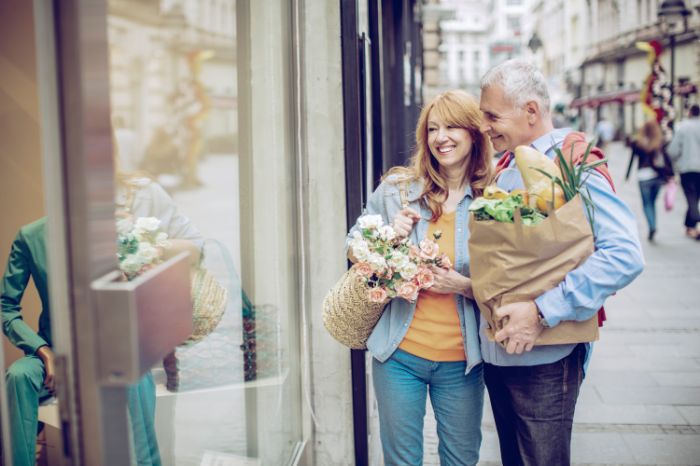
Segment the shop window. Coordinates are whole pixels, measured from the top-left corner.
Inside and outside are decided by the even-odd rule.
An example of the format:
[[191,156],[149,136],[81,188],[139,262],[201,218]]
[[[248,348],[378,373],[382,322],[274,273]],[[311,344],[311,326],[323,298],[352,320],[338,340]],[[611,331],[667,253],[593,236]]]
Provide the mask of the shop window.
[[[286,465],[301,442],[301,388],[296,273],[295,154],[293,150],[291,97],[293,86],[288,46],[292,39],[291,7],[286,0],[259,2],[212,1],[160,2],[157,9],[144,9],[139,1],[110,0],[108,23],[111,56],[110,81],[111,104],[118,163],[124,177],[154,192],[162,192],[180,221],[167,232],[175,240],[183,231],[203,254],[202,264],[226,293],[223,315],[213,331],[196,343],[178,347],[172,357],[152,369],[157,387],[156,430],[163,465],[225,464]],[[145,194],[138,202],[151,202]],[[117,200],[126,205],[128,196]]]

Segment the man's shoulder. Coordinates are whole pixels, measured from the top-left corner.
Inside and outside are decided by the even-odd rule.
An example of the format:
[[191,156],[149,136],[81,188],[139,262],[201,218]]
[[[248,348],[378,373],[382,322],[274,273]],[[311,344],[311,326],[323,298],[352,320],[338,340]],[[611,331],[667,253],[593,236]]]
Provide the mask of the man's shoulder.
[[41,238],[45,233],[46,229],[47,217],[43,217],[21,227],[19,232],[19,236],[26,240],[29,240],[37,238]]
[[681,133],[687,133],[685,132],[691,133],[700,132],[700,118],[693,118],[691,119],[687,119],[680,122],[676,128],[676,132]]

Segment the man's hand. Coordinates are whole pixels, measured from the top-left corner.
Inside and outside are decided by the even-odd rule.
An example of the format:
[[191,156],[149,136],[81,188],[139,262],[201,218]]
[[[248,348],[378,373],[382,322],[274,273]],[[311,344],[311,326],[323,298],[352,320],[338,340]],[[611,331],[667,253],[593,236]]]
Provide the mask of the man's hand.
[[495,337],[496,341],[500,343],[507,340],[506,347],[506,351],[510,354],[521,354],[525,351],[531,351],[536,340],[544,328],[540,322],[536,304],[532,301],[507,304],[495,310],[494,316],[495,320],[505,322],[503,328],[496,332]]
[[36,351],[36,355],[41,359],[44,365],[45,370],[45,374],[44,385],[53,396],[55,389],[55,374],[54,355],[51,349],[47,346],[42,346]]
[[462,275],[452,268],[446,269],[435,267],[430,267],[434,275],[435,283],[428,289],[431,291],[442,294],[459,294],[473,300],[472,283],[471,279]]
[[397,213],[393,220],[392,225],[393,228],[399,237],[404,238],[410,235],[414,225],[420,218],[420,214],[413,209],[406,207]]

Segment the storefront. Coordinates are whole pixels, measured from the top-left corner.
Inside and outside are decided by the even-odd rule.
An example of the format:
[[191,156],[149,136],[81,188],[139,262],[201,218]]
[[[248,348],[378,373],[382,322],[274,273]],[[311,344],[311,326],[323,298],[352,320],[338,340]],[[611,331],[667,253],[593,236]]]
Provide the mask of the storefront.
[[[46,250],[51,329],[56,381],[55,397],[42,398],[38,418],[44,425],[41,465],[129,465],[144,445],[155,446],[162,465],[373,465],[380,455],[376,418],[363,351],[352,353],[332,340],[323,327],[320,307],[324,294],[345,269],[344,236],[386,168],[406,162],[413,146],[413,129],[422,99],[421,16],[419,0],[390,1],[344,0],[336,2],[224,0],[68,0],[59,2],[12,0],[0,5],[0,189],[3,217],[0,227],[0,255],[5,263],[20,227],[47,216]],[[184,256],[139,268],[132,282],[120,281],[118,252],[129,253],[117,239],[130,231],[118,219],[157,216],[169,236],[168,253],[185,249],[204,258],[191,262]],[[191,278],[204,269],[220,298],[207,319],[217,325],[194,344],[178,345],[193,332],[191,297],[204,297]],[[42,303],[31,279],[20,297],[22,320],[35,329]],[[18,400],[1,397],[3,464],[12,465],[10,414]],[[3,338],[2,372],[24,358],[16,342]],[[152,376],[143,411],[133,411],[132,386]],[[135,428],[134,414],[143,414],[141,427],[152,426],[154,439]],[[163,359],[175,345],[175,357]]]
[[[46,442],[44,464],[128,465],[145,443],[164,465],[236,464],[257,465],[295,464],[310,456],[310,407],[302,402],[309,383],[304,381],[302,268],[300,215],[304,201],[300,196],[300,79],[299,14],[302,2],[214,0],[158,1],[108,0],[100,1],[2,2],[2,123],[3,266],[19,227],[48,215],[46,245],[58,399],[40,408]],[[159,229],[168,234],[164,259],[183,242],[201,254],[201,262],[178,256],[143,272],[130,282],[119,281],[116,238],[130,230],[117,231],[115,211],[124,219],[159,218]],[[162,358],[193,331],[189,296],[206,301],[211,293],[205,286],[215,287],[221,298],[204,318],[218,322],[199,342],[179,347],[165,365]],[[4,464],[15,464],[8,446],[22,443],[17,434],[11,443],[7,413],[21,403],[11,398],[2,406]],[[33,327],[41,307],[32,289],[23,302],[23,318]],[[5,368],[24,357],[5,338]],[[205,269],[213,282],[198,288],[190,277]],[[135,403],[130,387],[137,383],[145,391]],[[142,384],[146,373],[152,375],[155,388]],[[148,436],[149,425],[154,427],[158,447]],[[137,423],[134,409],[139,402],[143,419]]]

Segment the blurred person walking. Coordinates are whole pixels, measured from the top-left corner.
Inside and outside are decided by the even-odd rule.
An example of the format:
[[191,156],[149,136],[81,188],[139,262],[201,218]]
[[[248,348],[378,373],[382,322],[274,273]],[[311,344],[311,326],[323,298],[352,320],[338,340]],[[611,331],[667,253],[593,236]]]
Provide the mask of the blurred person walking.
[[[492,179],[492,155],[490,145],[479,129],[482,118],[477,102],[465,92],[452,90],[437,96],[422,109],[416,128],[416,150],[409,167],[394,167],[371,196],[363,214],[381,215],[386,224],[392,224],[398,235],[409,238],[415,245],[441,231],[438,243],[440,251],[447,254],[453,266],[447,269],[435,269],[435,283],[431,288],[421,291],[415,303],[395,298],[387,306],[367,342],[367,347],[373,358],[372,372],[379,413],[380,434],[385,466],[421,465],[423,461],[423,425],[428,391],[436,417],[440,464],[444,466],[477,465],[479,456],[484,387],[478,332],[478,310],[473,301],[467,249],[469,206]],[[346,245],[350,243],[358,227],[357,222],[348,235]],[[407,195],[409,206],[402,207],[402,188]]]
[[663,185],[671,180],[673,176],[673,170],[670,163],[663,150],[664,139],[661,128],[657,121],[652,119],[645,122],[635,135],[627,142],[631,148],[631,154],[625,180],[629,179],[635,159],[637,163],[637,174],[644,212],[648,227],[648,240],[653,242],[656,231],[656,200]]
[[700,230],[696,227],[700,219],[700,213],[698,207],[700,192],[700,107],[697,103],[690,107],[688,119],[680,122],[674,132],[673,139],[667,147],[667,152],[680,174],[681,183],[688,205],[688,209],[685,218],[686,235],[691,239],[700,240]]
[[595,132],[597,139],[597,144],[601,149],[605,149],[609,143],[614,139],[615,132],[615,128],[612,122],[602,115],[595,128]]

